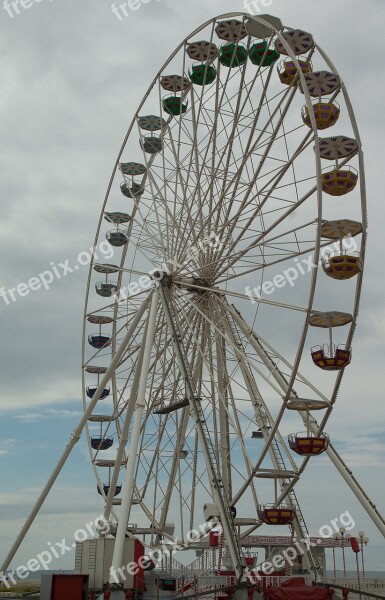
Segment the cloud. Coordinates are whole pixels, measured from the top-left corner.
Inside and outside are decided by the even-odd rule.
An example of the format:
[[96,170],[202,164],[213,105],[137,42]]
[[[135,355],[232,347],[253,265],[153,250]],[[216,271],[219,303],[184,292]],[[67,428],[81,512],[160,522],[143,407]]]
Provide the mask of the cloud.
[[12,438],[8,439],[1,439],[0,437],[0,457],[8,455],[14,446],[17,440]]
[[49,409],[45,408],[44,412],[40,412],[16,414],[15,418],[25,423],[30,423],[38,421],[54,420],[63,419],[72,419],[75,417],[81,417],[82,413],[79,411],[72,410]]

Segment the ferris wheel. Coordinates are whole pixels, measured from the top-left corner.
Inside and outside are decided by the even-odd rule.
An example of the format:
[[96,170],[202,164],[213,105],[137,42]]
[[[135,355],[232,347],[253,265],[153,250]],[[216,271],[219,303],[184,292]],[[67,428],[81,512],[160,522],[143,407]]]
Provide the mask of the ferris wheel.
[[[173,537],[188,544],[188,534],[209,516],[218,517],[234,570],[242,578],[242,539],[262,527],[290,528],[300,540],[308,533],[295,488],[306,466],[327,453],[358,497],[362,491],[349,476],[327,433],[327,422],[336,401],[344,371],[353,359],[351,345],[357,316],[365,254],[366,226],[365,183],[360,136],[346,89],[334,65],[308,32],[284,27],[276,17],[233,13],[211,19],[184,40],[158,73],[135,114],[116,161],[96,232],[95,248],[107,240],[114,250],[114,260],[107,264],[94,259],[90,267],[84,319],[83,364],[84,405],[90,454],[106,517],[116,523],[118,541],[127,531],[146,532],[149,547]],[[308,551],[304,554],[309,568],[317,572],[317,558]]]

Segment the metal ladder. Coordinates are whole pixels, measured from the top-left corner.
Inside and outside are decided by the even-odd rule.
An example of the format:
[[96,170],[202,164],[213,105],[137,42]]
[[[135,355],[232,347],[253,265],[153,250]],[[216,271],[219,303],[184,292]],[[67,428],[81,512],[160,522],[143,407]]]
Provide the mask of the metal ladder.
[[[195,397],[195,405],[196,409],[202,429],[203,430],[209,452],[211,463],[216,471],[216,482],[220,490],[222,497],[224,497],[224,489],[216,454],[211,439],[207,424],[201,404],[201,398]],[[239,556],[242,560],[243,552],[239,541],[238,534],[234,525],[232,528],[233,534],[233,538],[236,543]],[[224,498],[228,520],[233,524],[233,516],[230,510],[229,502],[229,498]],[[187,366],[186,371],[190,377],[190,372]],[[192,386],[192,381],[190,378],[190,382]]]
[[[288,503],[291,508],[295,510],[295,517],[293,525],[296,531],[298,540],[310,539],[309,533],[297,498],[293,488],[286,496]],[[254,375],[248,363],[246,366],[248,379],[251,387],[256,393],[253,399],[254,406],[258,414],[258,418],[257,422],[260,428],[267,431],[272,426],[263,404],[258,398],[258,394]],[[287,469],[277,440],[274,438],[270,445],[270,455],[277,469],[284,471]],[[231,313],[226,313],[229,330],[238,347],[245,352],[244,345],[237,325],[232,317]],[[311,565],[315,573],[322,577],[323,573],[317,557],[313,551],[309,548],[307,552]],[[284,491],[285,483],[281,480],[280,486],[282,491]]]

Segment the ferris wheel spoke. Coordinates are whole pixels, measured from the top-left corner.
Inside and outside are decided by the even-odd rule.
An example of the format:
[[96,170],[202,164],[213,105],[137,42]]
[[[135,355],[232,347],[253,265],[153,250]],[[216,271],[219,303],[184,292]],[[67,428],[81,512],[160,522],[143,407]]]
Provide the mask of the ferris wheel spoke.
[[[257,122],[260,117],[261,109],[266,99],[266,103],[268,106],[268,101],[264,95],[262,95],[257,113],[254,121],[252,130],[250,134],[247,154],[243,157],[239,169],[241,173],[247,160],[251,159],[254,152],[256,152],[263,137],[267,132],[272,122],[274,114],[272,115],[269,114],[267,121],[255,141],[251,143],[252,138]],[[283,102],[286,101],[286,107],[290,106],[293,96],[294,98],[295,90],[290,91],[292,92],[287,91],[282,97],[280,102],[276,110],[276,112]],[[280,127],[280,121],[273,131],[269,133],[268,147],[272,146],[278,134]],[[253,185],[257,179],[260,172],[263,166],[264,160],[261,160],[257,169],[249,183],[249,190],[251,190]],[[225,223],[228,218],[230,213],[231,205],[229,205],[229,209],[225,215]],[[226,191],[226,192],[230,189],[230,183]],[[265,151],[265,156],[267,153],[267,148]]]
[[[155,231],[153,232],[149,226],[148,220],[143,214],[141,206],[140,199],[135,199],[135,211],[131,217],[130,222],[130,228],[129,230],[131,238],[135,232],[135,224],[137,223],[141,231],[144,231],[151,241],[155,248],[163,248],[164,241],[157,237],[156,238]],[[145,158],[146,165],[147,169],[149,164]],[[138,234],[135,235],[138,237]]]
[[226,333],[219,329],[215,323],[201,310],[197,304],[190,300],[191,304],[195,307],[195,310],[203,316],[210,324],[224,339],[228,347],[232,352],[235,356],[244,358],[251,368],[270,385],[277,394],[281,394],[279,388],[272,383],[269,379],[260,369],[257,364],[248,357],[244,357],[243,353],[239,349],[234,341],[230,339]]
[[[242,69],[239,85],[239,93],[236,98],[236,103],[232,117],[232,126],[229,132],[228,141],[218,165],[218,166],[223,163],[224,175],[223,184],[223,188],[226,189],[227,178],[230,171],[230,167],[233,160],[236,165],[236,158],[233,151],[234,142],[234,138],[240,136],[236,135],[239,127],[239,122],[242,117],[242,113],[246,104],[250,91],[246,95],[246,100],[242,101],[242,92],[244,88],[246,65],[244,69]],[[230,106],[230,99],[227,94],[225,88],[223,94]],[[256,75],[252,84],[253,85],[257,79],[257,75]]]
[[[227,222],[232,210],[233,203],[241,176],[244,169],[247,168],[247,161],[252,161],[253,154],[258,150],[258,144],[270,125],[271,121],[271,116],[260,133],[256,141],[252,143],[253,135],[257,124],[260,117],[260,113],[265,97],[262,95],[260,100],[259,109],[255,115],[253,125],[251,129],[246,152],[242,154],[242,159],[235,176],[224,189],[224,196],[233,188],[227,210],[224,214],[223,220],[224,226]],[[246,199],[257,179],[260,172],[264,164],[264,156],[259,161],[258,169],[252,169],[252,177],[248,179],[248,187],[249,191],[246,192]],[[272,146],[279,131],[279,127],[269,135],[269,140],[268,147]],[[289,105],[295,92],[292,92],[291,99],[289,95]],[[230,233],[224,243],[229,241]],[[220,226],[217,219],[216,227]],[[267,149],[264,154],[267,155]]]
[[[218,440],[216,452],[217,456],[217,462],[222,465],[221,475],[226,489],[231,493],[231,474],[230,465],[237,473],[242,474],[239,470],[234,467],[233,463],[229,463],[231,451],[235,443],[230,446],[229,435],[229,427],[237,436],[237,448],[241,445],[245,468],[250,472],[252,463],[243,441],[243,433],[240,428],[239,418],[235,424],[230,414],[229,408],[225,400],[225,394],[231,393],[232,403],[233,408],[235,408],[235,401],[231,386],[230,376],[226,372],[226,384],[221,383],[220,373],[224,368],[224,364],[220,357],[220,354],[217,354],[218,366],[215,365],[212,352],[212,346],[209,344],[209,352],[206,356],[202,351],[202,359],[207,366],[207,370],[211,380],[209,387],[211,393],[212,403],[217,396],[218,402],[220,428],[220,434],[218,434],[215,419],[215,405],[209,413],[205,412],[205,419],[208,421],[213,416],[214,435],[214,439]],[[215,343],[218,353],[218,349],[222,344],[223,340],[216,334],[216,339]],[[254,490],[255,507],[257,507],[256,495]],[[221,454],[221,460],[219,460],[219,454]],[[236,410],[234,410],[235,414],[236,419]],[[252,422],[250,419],[250,426]]]
[[[215,176],[210,178],[212,182],[207,191],[205,200],[207,201],[207,196],[210,195],[210,212],[212,212],[213,186],[215,184],[219,171],[220,167],[227,154],[227,167],[223,168],[225,178],[223,186],[225,186],[226,177],[227,177],[226,173],[229,173],[230,159],[232,153],[230,149],[233,142],[233,133],[227,134],[226,123],[222,120],[222,127],[223,131],[226,131],[227,141],[220,155],[217,166],[211,165],[215,172]],[[220,99],[216,106],[216,113],[222,116],[222,104],[224,100],[230,105],[230,98],[227,97],[226,92],[226,82],[222,89],[222,94]],[[233,132],[234,133],[239,125],[239,120],[241,113],[241,108],[239,105],[239,98],[234,112],[230,115],[234,118]],[[217,138],[219,133],[216,124],[213,130],[214,136],[210,135],[210,142],[212,138],[213,147],[212,152],[213,160],[215,156]],[[248,90],[246,100],[242,103],[244,108],[250,93]],[[211,145],[207,144],[206,157]],[[214,120],[215,123],[215,119],[210,119],[210,123]],[[204,165],[206,161],[202,161],[202,165]],[[217,89],[217,96],[219,95],[219,91]],[[258,73],[255,77],[255,80],[258,76]]]
[[[212,184],[207,193],[210,193],[210,214],[217,214],[215,229],[218,228],[219,218],[222,208],[223,199],[230,189],[232,184],[235,182],[237,183],[236,188],[239,183],[242,173],[243,165],[248,163],[246,163],[249,153],[244,154],[242,161],[240,166],[235,163],[236,168],[232,179],[226,187],[224,178],[221,182],[221,192],[214,208],[212,204],[213,196],[213,186],[220,175],[219,169],[222,162],[224,154],[228,151],[228,147],[231,140],[229,136],[229,140],[225,146],[222,153],[222,157],[218,162],[218,166],[215,167],[212,179]],[[250,146],[253,134],[257,127],[258,120],[259,118],[264,96],[263,96],[255,113],[252,111],[252,118],[251,133],[249,134],[248,147]],[[227,173],[229,173],[231,169],[227,168]],[[264,86],[264,94],[266,90],[266,86]],[[240,140],[240,135],[237,136]],[[236,191],[232,194],[235,195]]]
[[[244,354],[242,358],[240,356],[240,363],[241,371],[248,389],[250,396],[253,400],[253,404],[255,411],[255,418],[257,423],[265,434],[265,448],[263,453],[256,466],[249,472],[249,476],[239,490],[232,500],[234,506],[251,484],[253,478],[262,462],[264,455],[269,454],[275,469],[282,471],[285,467],[282,454],[277,443],[279,440],[280,446],[285,449],[287,458],[296,472],[297,468],[288,451],[278,429],[280,421],[280,417],[276,417],[274,421],[262,397]],[[228,321],[229,328],[232,336],[236,341],[234,326]],[[267,422],[272,430],[270,437],[266,431]],[[285,485],[283,477],[280,481],[282,487]]]
[[[158,236],[159,234],[163,243],[159,244],[159,239],[154,236],[154,237],[157,242],[155,246],[157,248],[162,248],[162,254],[164,254],[169,244],[169,240],[168,237],[170,228],[168,222],[170,210],[169,211],[167,200],[163,198],[163,194],[157,185],[154,176],[154,169],[148,169],[148,164],[146,161],[147,172],[151,195],[155,200],[161,200],[164,212],[160,218],[157,201],[152,203],[152,207],[156,217]],[[138,212],[140,219],[136,219],[139,223],[141,225],[145,223],[145,218],[138,208]],[[161,218],[165,220],[166,227],[162,228],[160,222]],[[164,182],[163,190],[166,192],[167,187]],[[163,237],[165,234],[166,238]]]
[[[161,525],[164,524],[167,517],[169,503],[171,499],[171,493],[175,484],[176,471],[177,471],[179,464],[179,453],[178,449],[184,444],[185,440],[186,430],[188,422],[188,411],[184,410],[181,426],[176,427],[176,431],[178,431],[178,441],[175,442],[173,453],[173,463],[168,474],[169,484],[164,497],[164,502],[162,508],[162,512],[159,521]],[[167,418],[164,425],[166,428]],[[187,331],[183,333],[187,336]],[[158,455],[159,448],[156,453]],[[190,340],[192,335],[190,334]]]
[[[264,239],[266,235],[271,233],[278,226],[317,191],[317,186],[315,186],[311,189],[286,211],[273,223],[262,232],[256,239],[253,244],[249,246],[245,249],[239,252],[236,257],[232,259],[223,270],[217,272],[216,276],[219,277],[234,265],[241,258],[245,255],[256,245],[261,243]],[[349,157],[340,162],[340,167],[342,167],[349,162],[350,158]]]
[[[259,460],[245,484],[239,491],[237,495],[233,500],[234,502],[239,500],[246,491],[252,479],[257,472],[267,452],[268,447],[272,442],[280,420],[281,420],[285,408],[284,404],[279,413],[275,419],[275,424],[272,432]],[[259,342],[258,354],[265,357],[264,362],[265,362],[271,365],[271,373],[274,375],[278,370],[276,365],[269,354],[266,353],[263,349],[262,343]],[[280,501],[287,497],[292,492],[295,482],[294,480],[288,487],[285,484],[285,489],[283,489],[278,501]],[[288,388],[288,384],[289,376],[286,380],[281,373],[277,382],[283,381],[284,383],[282,388],[285,392]],[[319,397],[328,402],[326,398],[312,386],[309,383],[309,387],[319,395]],[[306,461],[299,470],[295,464],[295,470],[298,476],[301,473],[306,465]],[[304,383],[308,383],[298,372],[297,373],[298,380],[300,380]],[[287,453],[291,463],[293,466],[293,461],[289,453]],[[234,317],[237,317],[236,313],[229,307]],[[281,443],[285,448],[285,445],[281,437]],[[319,432],[323,430],[316,428]],[[293,395],[296,396],[296,395],[293,389]]]
[[[306,228],[315,226],[317,222],[313,220],[300,226],[284,232],[267,240],[263,239],[257,245],[254,241],[256,236],[260,231],[249,230],[248,236],[253,240],[249,247],[250,252],[258,250],[261,255],[253,256],[250,255],[246,258],[254,263],[256,270],[274,265],[275,262],[268,263],[265,259],[266,253],[261,253],[267,249],[276,249],[289,258],[294,258],[299,255],[315,250],[313,246],[301,252],[300,248],[300,244],[314,243],[313,239],[310,241],[306,239],[299,241],[297,235],[301,231]],[[217,280],[219,284],[227,281],[247,274],[253,272],[253,269],[246,271],[239,268],[237,270],[227,274],[227,276]],[[223,258],[215,259],[213,257],[205,263],[205,269],[218,269],[223,263]],[[235,259],[237,256],[243,254],[243,249],[237,252],[235,244],[228,248],[227,257]],[[297,246],[297,251],[295,252],[287,249],[288,246]],[[183,268],[187,268],[190,264],[188,260],[183,263]],[[327,246],[330,242],[324,242],[321,247]],[[245,236],[244,240],[246,243],[247,239]],[[258,262],[255,261],[259,258]]]
[[[209,178],[204,168],[210,147],[210,143],[215,136],[216,120],[209,117],[211,116],[203,110],[203,103],[205,99],[205,90],[203,85],[200,97],[196,93],[192,85],[191,90],[192,117],[190,121],[181,121],[180,125],[192,145],[190,156],[190,160],[187,169],[186,185],[188,186],[191,175],[194,172],[195,176],[195,191],[190,198],[191,205],[193,206],[196,194],[198,194],[198,208],[199,206],[198,214],[202,220],[202,212],[203,206],[200,191],[200,186],[197,184],[203,176],[207,184],[216,180]],[[199,140],[198,134],[202,125],[207,128],[207,134]],[[190,122],[195,135],[191,136],[188,126]],[[198,98],[198,107],[196,108],[195,98]],[[200,170],[199,161],[201,158],[202,170]],[[204,145],[205,139],[208,140],[205,150]],[[216,84],[219,85],[219,77]],[[203,230],[202,221],[200,224]],[[218,96],[218,87],[216,91]],[[195,170],[193,172],[193,164]],[[182,251],[184,246],[182,243]],[[203,123],[199,120],[202,119]]]
[[[183,239],[185,228],[181,228],[182,220],[186,218],[186,213],[191,212],[192,208],[191,206],[186,209],[185,199],[188,195],[186,186],[182,179],[181,169],[179,169],[179,183],[182,190],[182,196],[177,190],[172,191],[171,185],[170,181],[163,185],[170,187],[170,191],[175,200],[175,204],[180,203],[180,209],[171,213],[168,206],[167,196],[161,192],[160,188],[154,177],[154,173],[151,173],[150,177],[153,181],[157,192],[154,199],[161,202],[167,215],[167,223],[165,223],[165,227],[170,227],[173,223],[173,232],[172,237],[179,240],[182,248],[187,243],[187,239],[183,243]],[[166,251],[171,256],[173,256],[175,251],[171,245],[171,250]]]
[[[194,182],[197,183],[199,175],[199,158],[202,158],[201,153],[199,149],[198,138],[197,134],[193,137],[188,134],[187,127],[184,127],[186,134],[190,137],[192,145],[191,151],[191,155],[186,178],[186,187],[188,190],[190,183],[190,179],[192,179],[192,172],[194,175]],[[204,91],[202,86],[202,91],[198,107],[198,115],[196,112],[193,87],[191,87],[191,95],[192,127],[194,132],[198,130],[199,116],[201,111],[203,100]],[[200,217],[200,225],[203,229],[203,207],[201,193],[201,189],[199,185],[196,185],[196,192],[189,196],[189,200],[191,209],[195,203],[195,199],[197,196],[197,202],[198,214]],[[187,220],[185,220],[185,224],[183,229],[182,240],[186,239]],[[185,247],[185,243],[182,242],[180,249],[182,252]]]
[[[129,434],[129,428],[134,409],[136,398],[135,394],[137,389],[140,370],[139,366],[141,353],[139,353],[137,360],[132,366],[126,379],[126,381],[122,388],[118,390],[119,399],[114,401],[114,413],[120,412],[120,416],[125,411],[124,425],[122,432],[120,429],[117,415],[116,421],[117,433],[119,437],[119,445],[117,458],[112,477],[110,491],[107,499],[105,511],[108,516],[112,505],[113,491],[116,486],[122,462],[125,462],[125,448]],[[129,384],[131,388],[130,400],[126,403],[123,399],[123,395]],[[120,369],[128,357],[126,355],[120,362],[118,368]],[[132,385],[128,383],[134,373]],[[128,356],[131,356],[137,351],[130,351]],[[137,335],[140,334],[140,330],[138,330]]]
[[[248,454],[244,441],[244,434],[241,428],[240,422],[238,414],[238,407],[236,406],[236,402],[233,391],[232,386],[229,386],[229,391],[230,399],[234,417],[237,433],[238,433],[237,438],[240,442],[246,470],[249,476],[251,475],[253,462]],[[250,485],[250,489],[254,503],[255,507],[258,508],[258,499],[255,487],[253,480]],[[234,497],[232,493],[230,497]]]
[[[250,301],[250,296],[246,294],[239,293],[220,288],[216,286],[214,289],[200,285],[191,283],[187,283],[181,280],[180,282],[178,279],[178,286],[183,287],[185,286],[192,289],[199,290],[203,292],[210,292],[214,291],[215,294],[237,298],[246,300]],[[308,308],[265,299],[253,296],[254,303],[263,305],[264,304],[272,306],[276,306],[278,308],[287,309],[300,312],[306,313],[308,312]],[[192,306],[196,306],[193,302]]]
[[[171,468],[168,487],[160,518],[160,523],[164,525],[165,524],[171,499],[171,493],[175,484],[175,480],[180,462],[179,449],[184,445],[186,437],[186,433],[189,417],[189,411],[184,408],[181,424],[182,425],[175,430],[178,431],[178,438],[175,444],[175,448],[172,467]],[[188,344],[191,344],[193,332],[191,332]],[[187,331],[183,334],[187,336]],[[193,379],[196,380],[196,374]]]
[[[173,194],[180,202],[180,206],[179,211],[177,210],[178,202],[174,202],[173,224],[175,222],[176,231],[182,234],[182,221],[186,220],[188,224],[192,222],[191,211],[193,207],[187,203],[187,198],[189,197],[188,188],[188,180],[185,180],[182,175],[182,170],[180,167],[181,162],[180,155],[180,138],[181,134],[179,129],[177,141],[173,139],[170,131],[170,146],[169,148],[172,154],[173,158],[172,162],[176,165],[175,172],[175,177]],[[178,239],[183,237],[179,234]],[[178,188],[180,188],[180,192],[178,192]],[[170,251],[174,251],[172,247]]]
[[[274,347],[251,327],[244,320],[230,305],[225,305],[220,298],[219,302],[224,305],[234,318],[247,336],[247,340],[254,345],[258,352],[262,351],[266,356],[269,356],[269,360],[273,359],[279,361],[287,367],[291,372],[294,368],[294,365],[290,364]],[[328,402],[328,398],[323,394],[302,374],[298,371],[297,375],[298,379],[308,387],[318,398]],[[277,368],[273,367],[272,373]],[[258,349],[257,344],[260,346]],[[263,349],[264,346],[266,350]]]
[[[286,159],[269,156],[270,161],[278,162],[280,164],[256,177],[254,172],[255,183],[259,183],[263,185],[254,196],[250,189],[248,194],[245,198],[242,207],[246,212],[252,206],[255,201],[258,201],[258,210],[260,211],[276,190],[280,189],[279,184],[290,169],[293,169],[295,162],[314,140],[314,138],[311,132],[307,132],[303,139],[291,156],[286,157]],[[275,142],[282,140],[287,144],[287,139],[288,135],[286,133],[281,136],[276,135]],[[280,187],[285,187],[294,186],[298,183],[294,173],[293,181]],[[266,160],[266,151],[262,156],[255,152],[256,156],[261,158],[261,160]],[[263,180],[270,176],[270,179],[264,184]],[[260,162],[261,171],[263,166]]]
[[[278,242],[279,244],[279,240],[283,240],[287,238],[291,234],[297,236],[299,232],[310,227],[314,227],[318,222],[314,219],[310,221],[292,228],[270,238],[265,239],[256,246],[255,247],[265,244],[269,245]],[[308,239],[307,242],[311,242]]]
[[[250,204],[258,198],[258,205],[247,219],[245,224],[241,227],[232,245],[235,247],[249,231],[253,223],[257,219],[262,219],[266,213],[263,209],[267,202],[272,196],[278,184],[286,174],[292,162],[300,155],[310,142],[305,139],[298,149],[292,160],[287,163],[282,167],[278,169],[276,174],[270,182],[263,187],[257,195],[249,199],[245,197],[237,213],[231,222],[230,231],[222,244],[222,248],[226,247],[226,243],[229,243],[229,238],[230,232],[235,233],[236,228],[239,223],[239,218],[241,214],[248,210]],[[281,209],[285,215],[290,214],[299,207],[302,203],[313,195],[317,188],[315,187],[302,198],[290,201],[290,206],[287,212],[285,209],[287,201],[283,202]],[[240,252],[241,256],[245,255],[254,247],[255,241]],[[230,264],[217,272],[219,278],[225,271],[226,269],[234,265],[236,261],[233,259]],[[274,222],[269,228],[269,232],[275,228]],[[264,233],[257,238],[259,242],[264,237]],[[266,188],[267,191],[264,198],[263,193]],[[282,219],[282,215],[278,219],[278,224]],[[259,228],[264,231],[264,227]],[[220,230],[218,235],[222,235]]]
[[[293,268],[297,269],[300,275],[305,275],[312,272],[317,266],[313,261],[313,254],[316,250],[316,246],[309,247],[299,251],[290,250],[280,247],[274,248],[269,244],[264,247],[269,251],[268,258],[270,259],[277,255],[282,257],[275,260],[267,260],[263,257],[258,256],[254,257],[254,267],[247,269],[247,265],[253,262],[251,257],[246,261],[244,258],[242,262],[243,269],[236,273],[229,274],[221,279],[218,279],[218,284],[225,284],[230,281],[274,266],[279,264],[283,264],[288,261],[294,262]],[[330,246],[330,241],[319,244],[319,248],[325,248]],[[304,260],[300,263],[295,259],[308,254],[308,259]],[[291,242],[290,245],[299,245],[299,242]],[[256,260],[263,258],[263,262],[256,262]],[[278,252],[270,252],[275,249]]]
[[[227,147],[227,145],[225,148],[226,151]],[[214,182],[214,177],[213,180]]]
[[[180,185],[182,189],[182,213],[183,211],[184,200],[186,195],[186,187],[180,172],[179,164],[180,164],[181,138],[181,129],[179,126],[178,133],[177,143],[176,148],[174,142],[172,148],[175,161],[176,170],[175,185],[175,189],[174,193],[177,194],[178,180]],[[186,43],[185,45],[183,55],[182,68],[183,78],[186,71]],[[174,220],[176,220],[176,212],[177,204],[175,201],[174,206]],[[190,220],[190,216],[188,214],[187,219]],[[170,137],[171,142],[173,141],[171,135]],[[172,247],[172,252],[174,249]]]
[[[202,170],[197,178],[197,182],[204,173],[206,179],[211,182],[212,187],[215,185],[215,178],[211,177],[209,178],[207,172],[203,170],[210,148],[211,141],[213,146],[211,153],[214,159],[219,149],[215,150],[216,138],[224,131],[228,137],[225,123],[222,121],[222,128],[219,132],[218,130],[215,119],[209,119],[210,123],[209,133],[207,134],[209,137],[209,141],[206,146],[204,158],[201,155]],[[195,106],[194,102],[192,108],[193,118],[192,125],[197,132],[200,124],[195,117]],[[231,133],[224,147],[220,152],[224,156],[229,153],[229,145],[231,142]],[[200,100],[198,117],[199,119],[199,115],[208,115],[207,111],[204,111],[202,106],[203,92]],[[194,143],[194,147],[196,151],[195,158],[197,158],[198,146],[198,136],[195,137]],[[209,186],[210,206],[212,205],[213,188]],[[194,201],[195,194],[199,192],[201,186],[196,186],[196,191],[191,199],[192,203]],[[219,169],[222,160],[220,158],[217,169]],[[204,121],[207,128],[207,118]],[[200,228],[203,233],[202,222]],[[223,171],[225,172],[229,172],[228,168]],[[201,142],[204,142],[204,137]],[[198,216],[201,215],[198,211]],[[223,98],[225,95],[223,91]],[[236,120],[235,122],[234,128],[236,125]],[[212,167],[214,169],[214,163]],[[207,201],[207,195],[205,199]],[[198,173],[198,168],[196,172]]]

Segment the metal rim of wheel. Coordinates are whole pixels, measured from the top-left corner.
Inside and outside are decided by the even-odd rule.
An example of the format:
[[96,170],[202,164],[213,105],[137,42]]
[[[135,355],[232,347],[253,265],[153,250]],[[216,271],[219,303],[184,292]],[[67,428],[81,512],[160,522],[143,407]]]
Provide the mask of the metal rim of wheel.
[[[228,527],[233,525],[230,507],[251,521],[241,535],[259,529],[264,503],[291,508],[295,513],[293,524],[299,536],[307,530],[293,489],[309,460],[309,454],[300,462],[287,443],[285,435],[303,421],[309,437],[321,437],[337,396],[344,369],[318,369],[310,354],[310,346],[325,341],[322,326],[349,349],[353,337],[362,282],[366,234],[365,182],[360,138],[347,91],[330,59],[306,32],[284,28],[267,16],[253,17],[244,13],[229,13],[209,20],[181,43],[156,76],[134,116],[118,156],[107,191],[95,237],[95,249],[108,237],[114,250],[113,264],[101,264],[100,255],[90,265],[84,317],[83,362],[83,402],[85,408],[127,331],[132,330],[131,340],[113,375],[108,396],[99,400],[87,432],[93,466],[108,518],[119,520],[118,482],[123,480],[129,451],[138,382],[148,326],[149,305],[157,294],[156,318],[138,450],[130,520],[146,522],[152,529],[149,546],[173,535],[185,543],[187,532],[203,522],[202,504],[219,499]],[[352,255],[341,240],[346,233],[352,234],[357,246],[355,277],[330,275],[330,260],[321,261],[325,247],[335,243],[332,255],[342,258]],[[337,122],[329,121],[325,106],[336,107]],[[209,462],[215,474],[214,493],[209,478]],[[332,357],[333,339],[322,357]],[[243,541],[235,534],[235,552]],[[305,272],[310,259],[317,267]],[[343,177],[353,180],[348,188]]]

